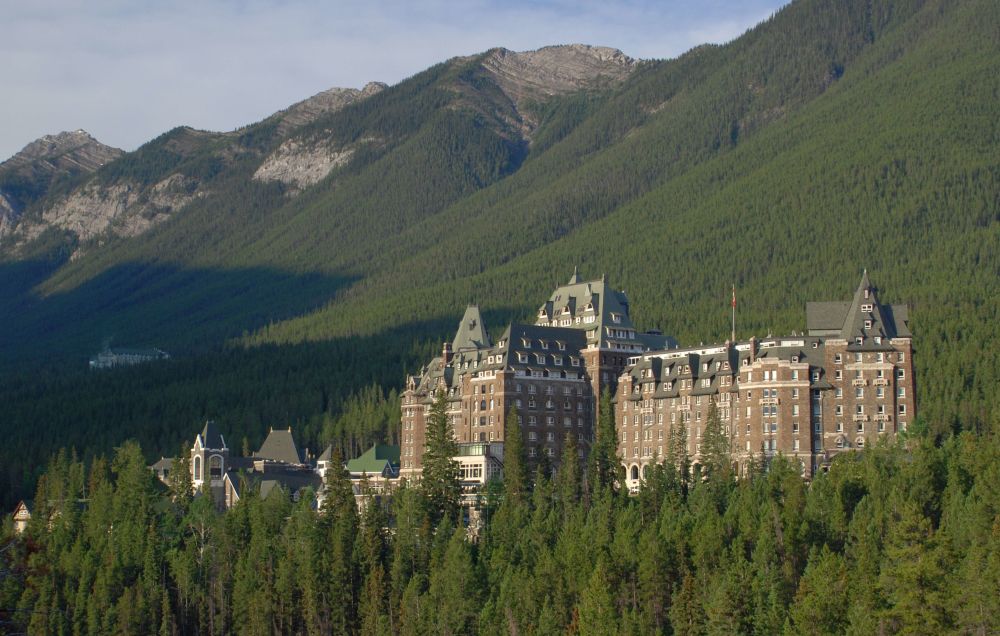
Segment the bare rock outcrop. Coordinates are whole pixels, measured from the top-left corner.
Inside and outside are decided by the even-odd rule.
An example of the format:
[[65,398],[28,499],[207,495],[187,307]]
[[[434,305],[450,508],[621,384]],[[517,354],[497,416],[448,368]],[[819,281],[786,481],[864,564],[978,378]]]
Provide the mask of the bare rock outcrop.
[[331,88],[295,104],[271,116],[278,119],[278,134],[283,137],[294,128],[310,123],[325,114],[336,111],[353,102],[373,95],[387,88],[386,84],[379,82],[369,82],[363,89],[345,88]]
[[495,79],[496,83],[522,113],[524,103],[528,100],[539,99],[581,90],[612,87],[620,84],[636,69],[638,62],[618,49],[578,44],[543,47],[535,51],[516,52],[501,48],[492,50],[482,63],[486,71]]
[[[122,182],[106,185],[93,181],[76,190],[64,199],[43,210],[39,221],[27,221],[18,227],[14,236],[16,240],[15,250],[38,237],[46,228],[55,227],[75,234],[82,245],[106,233],[121,237],[135,237],[162,222],[196,198],[205,196],[204,192],[196,190],[197,182],[180,174],[174,174],[145,190],[132,182]],[[83,248],[73,255],[79,257]]]
[[340,149],[331,147],[323,141],[317,140],[310,143],[301,140],[291,139],[284,143],[264,161],[255,173],[253,179],[260,181],[276,180],[291,186],[296,192],[318,182],[324,178],[334,169],[346,164],[354,153],[354,149],[350,147]]
[[106,163],[120,156],[123,151],[100,143],[82,129],[43,137],[30,143],[14,156],[0,165],[0,239],[12,234],[26,207],[46,194],[51,184],[58,178],[93,173]]
[[77,130],[42,137],[32,142],[11,158],[0,165],[0,170],[38,177],[51,176],[61,172],[81,172],[92,173],[106,163],[123,154],[122,150],[102,144],[85,131]]

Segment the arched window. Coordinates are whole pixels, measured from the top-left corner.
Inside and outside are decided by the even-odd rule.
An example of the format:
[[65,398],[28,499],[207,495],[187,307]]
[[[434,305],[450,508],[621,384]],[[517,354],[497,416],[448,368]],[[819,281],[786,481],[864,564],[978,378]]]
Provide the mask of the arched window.
[[209,462],[210,476],[214,479],[218,479],[222,477],[223,462],[222,457],[218,455],[214,455],[210,457]]
[[194,476],[194,480],[197,481],[201,480],[201,456],[195,456],[193,464]]
[[649,466],[645,464],[642,468],[642,477],[644,480],[648,479],[649,475]]
[[638,480],[639,476],[639,471],[638,466],[633,465],[631,469],[631,479],[634,480]]

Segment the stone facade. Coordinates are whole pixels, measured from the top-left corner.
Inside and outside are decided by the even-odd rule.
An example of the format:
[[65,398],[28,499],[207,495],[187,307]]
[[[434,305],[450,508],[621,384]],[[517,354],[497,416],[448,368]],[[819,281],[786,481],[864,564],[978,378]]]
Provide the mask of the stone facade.
[[683,425],[688,454],[696,467],[700,459],[700,444],[711,404],[716,405],[724,432],[731,439],[734,467],[743,475],[753,461],[782,454],[800,461],[805,478],[826,467],[837,453],[858,449],[905,430],[916,414],[912,348],[906,307],[879,304],[876,289],[865,274],[851,303],[809,303],[806,335],[764,338],[705,347],[666,349],[633,357],[620,380],[615,403],[620,455],[626,468],[627,486],[637,489],[649,465],[664,458],[672,439],[678,439]]
[[437,390],[445,393],[455,437],[462,448],[467,444],[498,443],[492,454],[501,456],[507,414],[516,409],[530,464],[546,456],[554,466],[559,462],[567,435],[575,436],[581,457],[585,456],[593,440],[599,397],[605,388],[612,392],[631,355],[672,345],[673,340],[655,332],[638,333],[631,321],[627,296],[611,288],[605,279],[584,281],[575,273],[568,283],[557,288],[540,308],[534,325],[511,323],[494,345],[485,328],[478,306],[468,307],[452,342],[443,345],[442,355],[433,359],[419,374],[409,377],[402,397],[401,476],[419,476],[426,435],[426,421]]

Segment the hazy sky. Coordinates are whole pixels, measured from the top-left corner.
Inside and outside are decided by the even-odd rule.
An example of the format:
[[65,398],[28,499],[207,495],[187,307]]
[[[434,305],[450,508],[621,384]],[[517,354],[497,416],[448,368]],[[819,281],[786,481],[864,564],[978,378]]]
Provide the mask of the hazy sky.
[[0,100],[0,161],[42,135],[82,127],[104,143],[130,150],[180,124],[213,130],[228,130],[260,120],[273,112],[332,86],[360,87],[372,79],[392,84],[452,56],[473,54],[499,45],[518,51],[575,42],[616,47],[636,58],[670,58],[700,43],[729,41],[773,13],[788,0],[616,0],[492,1],[216,0],[0,0],[0,58],[3,62],[3,96]]

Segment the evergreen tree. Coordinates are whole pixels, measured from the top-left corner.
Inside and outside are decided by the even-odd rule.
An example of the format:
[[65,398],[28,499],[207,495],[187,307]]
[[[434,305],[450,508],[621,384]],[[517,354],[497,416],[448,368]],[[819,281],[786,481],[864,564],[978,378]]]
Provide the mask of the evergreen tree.
[[527,491],[528,478],[526,464],[526,457],[519,417],[516,407],[512,407],[508,413],[505,424],[504,437],[504,478],[503,483],[505,500],[510,502],[524,501]]
[[716,402],[712,400],[709,406],[708,415],[701,441],[701,461],[703,474],[710,479],[720,481],[726,481],[732,478],[731,459],[731,441],[725,431]]
[[426,448],[423,458],[423,465],[420,488],[430,511],[432,522],[445,517],[453,519],[458,511],[461,493],[460,478],[460,466],[454,459],[458,452],[453,430],[447,415],[447,399],[444,391],[438,390],[427,421]]
[[591,450],[589,476],[589,484],[592,495],[596,496],[606,490],[615,488],[621,474],[621,466],[617,451],[618,443],[614,412],[609,391],[605,389],[600,398],[599,414],[595,440]]
[[561,505],[564,510],[569,510],[578,503],[580,495],[581,479],[581,461],[579,455],[576,436],[573,432],[567,432],[565,436],[562,456],[558,472],[556,476],[557,490]]
[[790,634],[826,635],[843,634],[847,629],[848,623],[844,608],[849,606],[847,568],[843,557],[831,551],[826,545],[810,554],[809,564],[800,580],[794,603],[789,609],[789,622],[784,630]]

